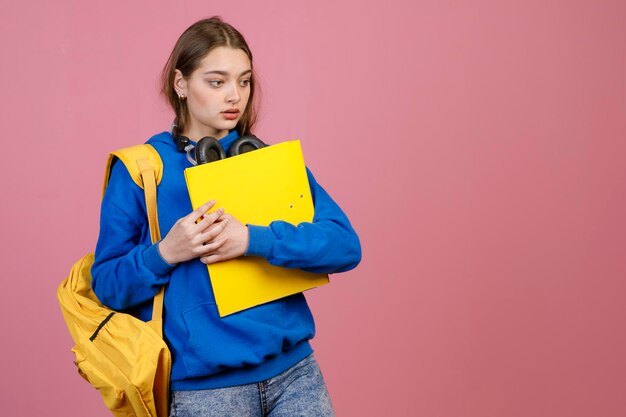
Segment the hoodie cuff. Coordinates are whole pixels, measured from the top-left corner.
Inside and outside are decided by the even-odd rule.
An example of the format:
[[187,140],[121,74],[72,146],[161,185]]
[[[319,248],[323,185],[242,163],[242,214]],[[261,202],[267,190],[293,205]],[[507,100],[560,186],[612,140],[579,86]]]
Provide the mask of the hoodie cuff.
[[154,274],[159,275],[164,275],[171,271],[176,265],[167,263],[163,258],[160,253],[158,249],[158,242],[147,248],[143,253],[144,262],[147,268],[151,270]]
[[247,256],[255,256],[262,257],[269,260],[272,256],[274,242],[276,238],[270,226],[260,226],[247,224],[249,232],[249,243],[248,248],[245,254]]

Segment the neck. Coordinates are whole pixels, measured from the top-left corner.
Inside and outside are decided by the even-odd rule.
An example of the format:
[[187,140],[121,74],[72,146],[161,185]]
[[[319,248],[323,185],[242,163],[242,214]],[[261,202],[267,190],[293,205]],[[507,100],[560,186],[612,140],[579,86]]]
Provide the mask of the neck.
[[210,127],[197,125],[190,123],[180,134],[196,142],[204,137],[209,136],[220,139],[228,135],[229,131],[227,130],[218,130]]

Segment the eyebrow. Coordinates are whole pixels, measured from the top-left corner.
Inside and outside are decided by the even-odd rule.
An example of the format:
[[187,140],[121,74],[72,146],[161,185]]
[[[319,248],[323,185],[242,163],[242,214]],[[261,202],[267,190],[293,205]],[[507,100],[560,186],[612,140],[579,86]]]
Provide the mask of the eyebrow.
[[[205,75],[212,74],[216,74],[226,76],[230,75],[229,74],[227,71],[215,70],[211,70],[213,71],[208,71],[201,74]],[[239,76],[242,76],[252,72],[252,70],[250,69],[241,73]]]

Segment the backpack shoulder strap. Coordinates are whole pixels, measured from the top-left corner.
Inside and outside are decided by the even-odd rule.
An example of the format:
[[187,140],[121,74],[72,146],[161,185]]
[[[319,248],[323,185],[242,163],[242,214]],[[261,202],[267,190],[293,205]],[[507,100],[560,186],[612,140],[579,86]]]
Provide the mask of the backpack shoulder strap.
[[152,243],[156,243],[161,238],[158,223],[158,215],[156,201],[156,187],[162,179],[163,163],[158,153],[151,145],[143,144],[120,149],[109,154],[106,166],[105,177],[103,187],[103,196],[109,181],[112,165],[117,159],[121,160],[124,164],[134,182],[141,188],[144,189],[144,193]]
[[162,177],[163,165],[162,161],[157,151],[150,144],[142,144],[121,149],[113,152],[109,155],[107,163],[103,188],[103,196],[107,186],[112,166],[116,159],[120,159],[126,167],[132,179],[139,187],[143,189],[143,181],[141,175],[141,170],[138,161],[145,160],[144,168],[149,168],[154,170],[155,174],[156,184],[160,183]]
[[[143,144],[121,149],[111,153],[108,158],[107,163],[103,188],[103,196],[108,184],[111,170],[113,163],[118,159],[123,162],[133,180],[138,186],[144,190],[145,201],[149,224],[151,239],[153,244],[161,239],[158,218],[156,192],[157,186],[162,179],[163,165],[162,161],[157,151],[151,145]],[[152,325],[162,338],[162,315],[164,291],[164,287],[163,286],[155,297],[153,305]]]

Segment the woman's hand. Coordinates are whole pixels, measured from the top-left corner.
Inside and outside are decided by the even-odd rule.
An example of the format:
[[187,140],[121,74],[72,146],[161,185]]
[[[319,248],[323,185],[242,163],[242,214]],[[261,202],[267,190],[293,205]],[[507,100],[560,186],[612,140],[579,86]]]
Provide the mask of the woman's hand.
[[222,243],[207,254],[199,258],[203,263],[208,264],[224,261],[242,256],[247,250],[249,242],[249,235],[248,228],[230,214],[223,214],[216,224],[223,226],[217,239]]
[[174,264],[198,257],[207,257],[223,246],[227,241],[228,234],[223,234],[229,223],[228,219],[223,217],[224,210],[221,208],[209,214],[206,212],[215,205],[215,201],[209,201],[192,212],[188,215],[177,220],[166,236],[159,242],[158,247],[160,254],[167,263]]

